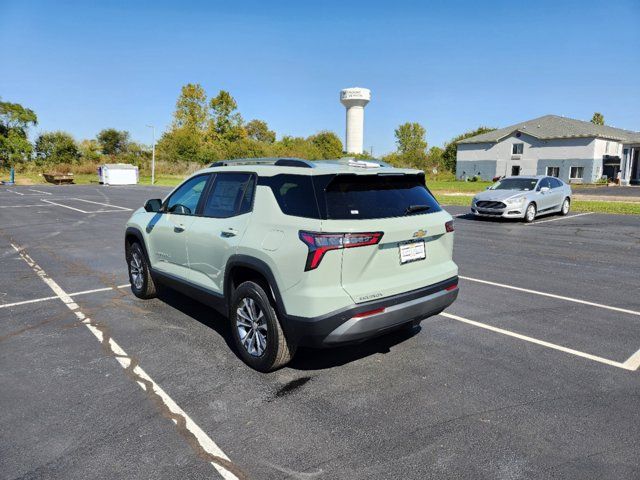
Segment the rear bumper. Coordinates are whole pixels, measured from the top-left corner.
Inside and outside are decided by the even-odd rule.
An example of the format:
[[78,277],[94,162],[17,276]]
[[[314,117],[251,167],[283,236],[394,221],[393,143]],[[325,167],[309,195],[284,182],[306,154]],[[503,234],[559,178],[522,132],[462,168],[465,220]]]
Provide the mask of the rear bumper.
[[[409,322],[420,321],[428,317],[439,313],[454,302],[458,294],[458,277],[453,277],[445,281],[426,287],[383,299],[355,305],[320,317],[310,318],[287,316],[283,325],[288,337],[296,344],[304,346],[330,346],[352,342],[356,342],[379,335]],[[375,310],[371,315],[359,316]]]

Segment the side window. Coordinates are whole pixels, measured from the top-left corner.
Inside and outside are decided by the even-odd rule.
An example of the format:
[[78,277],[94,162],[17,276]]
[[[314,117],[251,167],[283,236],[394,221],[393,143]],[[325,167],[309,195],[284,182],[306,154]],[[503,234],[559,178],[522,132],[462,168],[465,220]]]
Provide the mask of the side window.
[[551,186],[551,188],[558,188],[562,186],[562,182],[556,178],[551,178],[549,179]]
[[537,190],[540,191],[540,189],[544,187],[551,188],[550,183],[548,178],[543,178],[538,185],[538,186]]
[[199,175],[188,180],[179,187],[169,198],[166,202],[164,211],[171,213],[186,215],[192,215],[196,213],[197,206],[209,176],[210,175]]
[[307,175],[298,175],[281,174],[271,177],[261,177],[260,183],[270,187],[283,214],[301,217],[318,219],[320,216],[312,182],[312,177]]
[[206,200],[203,212],[204,217],[222,218],[226,218],[245,213],[251,211],[253,203],[253,196],[255,188],[255,176],[249,173],[218,173],[215,180],[212,188]]

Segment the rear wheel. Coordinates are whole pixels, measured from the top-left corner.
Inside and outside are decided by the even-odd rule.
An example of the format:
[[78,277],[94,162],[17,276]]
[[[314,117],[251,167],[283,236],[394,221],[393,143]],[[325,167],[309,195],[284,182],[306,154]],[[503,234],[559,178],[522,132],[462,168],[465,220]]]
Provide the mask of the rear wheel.
[[287,341],[279,321],[271,299],[262,286],[252,281],[245,281],[234,291],[231,305],[230,320],[233,339],[239,354],[244,362],[251,367],[262,372],[270,372],[283,366],[290,361],[295,352],[295,346]]
[[148,299],[156,296],[156,287],[152,277],[150,271],[145,255],[140,244],[136,242],[128,249],[127,260],[129,272],[129,277],[132,291],[137,298]]
[[564,216],[568,214],[570,209],[570,201],[569,197],[566,197],[563,202],[560,213]]
[[527,207],[525,211],[525,216],[524,218],[525,222],[530,223],[535,219],[537,211],[536,209],[536,205],[534,203],[530,203]]

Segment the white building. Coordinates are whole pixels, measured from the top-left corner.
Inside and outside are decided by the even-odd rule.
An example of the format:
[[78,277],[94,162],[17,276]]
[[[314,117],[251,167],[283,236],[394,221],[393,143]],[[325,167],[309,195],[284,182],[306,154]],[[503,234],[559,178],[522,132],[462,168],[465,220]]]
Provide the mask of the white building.
[[486,180],[505,175],[553,175],[566,181],[592,183],[604,176],[614,180],[620,171],[621,184],[640,184],[640,133],[553,115],[547,115],[542,117],[458,141],[456,177],[461,178],[477,175]]

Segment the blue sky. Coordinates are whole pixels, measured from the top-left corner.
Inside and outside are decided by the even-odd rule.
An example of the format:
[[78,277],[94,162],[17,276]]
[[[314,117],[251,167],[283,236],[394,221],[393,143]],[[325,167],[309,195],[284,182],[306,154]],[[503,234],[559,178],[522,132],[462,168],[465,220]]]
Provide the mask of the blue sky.
[[154,123],[161,131],[169,124],[180,86],[189,82],[200,82],[211,96],[224,88],[233,94],[245,119],[262,118],[278,133],[305,136],[325,128],[344,136],[344,110],[338,100],[339,89],[357,85],[372,89],[372,100],[365,113],[365,145],[378,155],[394,150],[393,128],[405,121],[418,121],[426,127],[429,145],[439,145],[461,132],[483,125],[502,126],[550,113],[588,120],[595,110],[602,112],[609,125],[640,131],[640,1],[481,2],[475,1],[426,2],[234,1],[77,2],[0,0],[0,98],[33,108],[41,121],[35,132],[61,129],[80,139],[93,137],[104,127],[129,130],[135,140],[150,144],[150,131],[144,125]]

